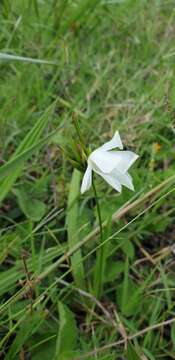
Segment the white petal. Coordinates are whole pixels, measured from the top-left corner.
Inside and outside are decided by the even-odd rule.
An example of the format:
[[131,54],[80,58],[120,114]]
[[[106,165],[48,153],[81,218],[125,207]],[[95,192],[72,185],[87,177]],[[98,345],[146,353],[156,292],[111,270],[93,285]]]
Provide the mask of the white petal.
[[118,170],[113,170],[112,174],[113,173],[114,174],[115,173],[116,178],[117,178],[120,183],[120,184],[125,186],[131,190],[134,191],[134,185],[133,187],[132,176],[131,178],[130,174],[127,173],[123,174],[117,171]]
[[105,145],[101,146],[102,149],[107,151],[110,150],[114,149],[115,148],[123,149],[123,145],[118,131],[116,131],[112,139],[104,144]]
[[116,169],[120,172],[124,174],[125,174],[132,165],[137,159],[139,156],[135,153],[131,151],[124,151],[118,152],[120,151],[114,151],[114,152],[116,155]]
[[89,158],[89,162],[91,165],[94,171],[100,171],[106,173],[110,173],[115,167],[115,163],[113,157],[114,156],[110,156],[110,152],[106,151],[101,148],[98,148],[98,149],[92,152]]
[[88,165],[83,178],[81,187],[81,191],[82,195],[85,191],[89,190],[92,184],[92,169],[91,165],[88,164]]
[[126,173],[127,171],[130,167],[135,161],[138,157],[138,155],[130,151],[105,151],[101,148],[99,148],[93,152],[92,153],[89,158],[89,161],[92,167],[95,171],[100,171],[108,174],[109,173],[115,169],[122,173]]
[[105,174],[102,172],[97,172],[107,183],[113,187],[116,191],[121,192],[122,188],[122,187],[118,179],[115,174],[111,173],[112,174]]

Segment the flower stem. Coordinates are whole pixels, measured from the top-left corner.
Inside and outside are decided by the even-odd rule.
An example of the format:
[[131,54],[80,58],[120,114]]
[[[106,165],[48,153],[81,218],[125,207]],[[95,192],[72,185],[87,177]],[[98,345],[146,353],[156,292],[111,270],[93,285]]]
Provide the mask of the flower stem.
[[103,281],[104,254],[103,239],[103,232],[102,221],[101,212],[100,208],[99,201],[95,184],[94,177],[92,179],[92,184],[95,198],[96,202],[98,219],[99,223],[100,233],[100,242],[101,246],[99,248],[97,252],[97,260],[95,269],[94,284],[94,288],[95,296],[99,299],[102,293],[103,285],[102,283]]

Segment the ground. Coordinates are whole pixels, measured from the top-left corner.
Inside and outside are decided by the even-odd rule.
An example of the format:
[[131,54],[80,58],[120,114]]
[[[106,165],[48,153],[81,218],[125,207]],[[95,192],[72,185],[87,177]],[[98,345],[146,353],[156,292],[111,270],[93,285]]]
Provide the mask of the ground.
[[[174,2],[169,0],[108,0],[60,0],[47,0],[16,1],[2,0],[0,6],[1,35],[0,70],[0,225],[0,294],[1,298],[0,315],[0,350],[2,359],[62,360],[95,359],[113,360],[118,359],[141,360],[175,359],[175,329],[174,240],[175,140],[174,30]],[[89,152],[110,139],[118,129],[125,148],[140,154],[131,171],[135,188],[135,193],[123,188],[122,194],[117,193],[98,176],[94,177],[103,225],[103,272],[98,269],[97,260],[100,246],[97,200],[92,189],[83,195],[79,194],[81,181],[85,168],[85,159],[80,138],[77,133],[77,125],[85,151]],[[96,285],[101,278],[102,292],[97,294]]]

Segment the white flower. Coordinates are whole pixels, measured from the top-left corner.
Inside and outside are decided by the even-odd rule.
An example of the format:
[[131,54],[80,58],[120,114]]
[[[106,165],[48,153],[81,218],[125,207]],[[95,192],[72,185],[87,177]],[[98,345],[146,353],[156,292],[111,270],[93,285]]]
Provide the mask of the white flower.
[[81,193],[83,193],[88,190],[89,190],[92,184],[92,170],[98,174],[109,184],[117,191],[121,192],[123,185],[132,190],[134,190],[132,179],[128,172],[128,170],[138,157],[138,155],[133,152],[129,151],[116,151],[112,149],[118,148],[122,150],[123,148],[122,142],[119,133],[117,131],[111,140],[91,153],[88,159],[88,165],[85,173],[83,179],[81,187]]

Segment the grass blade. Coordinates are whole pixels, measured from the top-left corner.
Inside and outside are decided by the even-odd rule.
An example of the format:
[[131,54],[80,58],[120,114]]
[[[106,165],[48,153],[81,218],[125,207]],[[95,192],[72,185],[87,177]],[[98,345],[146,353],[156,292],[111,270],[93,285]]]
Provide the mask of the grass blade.
[[30,147],[30,148],[25,151],[21,153],[11,160],[10,159],[7,163],[0,167],[0,180],[2,180],[6,177],[12,174],[12,173],[15,169],[21,165],[37,150],[42,146],[47,143],[50,139],[55,133],[56,132],[49,134],[49,135],[40,141],[35,145]]
[[[68,237],[69,249],[73,248],[75,245],[79,243],[79,236],[78,232],[79,232],[78,218],[79,214],[78,199],[80,192],[80,177],[81,175],[79,171],[75,169],[72,176],[68,201],[67,224]],[[85,288],[85,278],[83,265],[81,251],[82,250],[78,250],[76,253],[71,256],[71,263],[73,270],[73,275],[75,282],[76,286],[81,288]]]
[[29,63],[38,64],[55,65],[57,65],[56,62],[39,59],[36,59],[28,57],[21,56],[15,55],[5,53],[1,53],[0,51],[0,60],[16,61],[20,61]]
[[[12,160],[16,159],[15,158],[23,153],[26,155],[25,151],[29,150],[32,146],[36,146],[39,140],[39,139],[50,120],[50,116],[51,116],[55,107],[55,103],[54,103],[45,111],[43,115],[33,127],[26,136],[20,144],[12,157]],[[6,197],[8,193],[11,189],[16,180],[20,175],[22,171],[23,167],[23,162],[19,161],[16,165],[16,166],[12,174],[8,175],[0,184],[1,188],[0,199],[0,203]]]
[[138,360],[142,359],[140,357],[140,355],[138,355],[137,351],[134,346],[133,346],[131,342],[129,342],[127,346],[127,360]]
[[99,1],[100,0],[84,0],[82,3],[80,0],[79,5],[72,9],[71,15],[63,25],[62,27],[61,25],[61,32],[63,32],[63,33],[78,21],[80,21],[80,19],[83,23],[84,17],[88,12],[88,14],[93,11],[96,6],[98,5]]
[[32,335],[32,334],[36,332],[36,330],[40,327],[44,320],[44,312],[40,312],[42,311],[31,314],[29,314],[21,325],[16,337],[15,338],[8,352],[6,359],[9,360],[15,359],[17,354],[19,354],[19,353],[23,346]]

